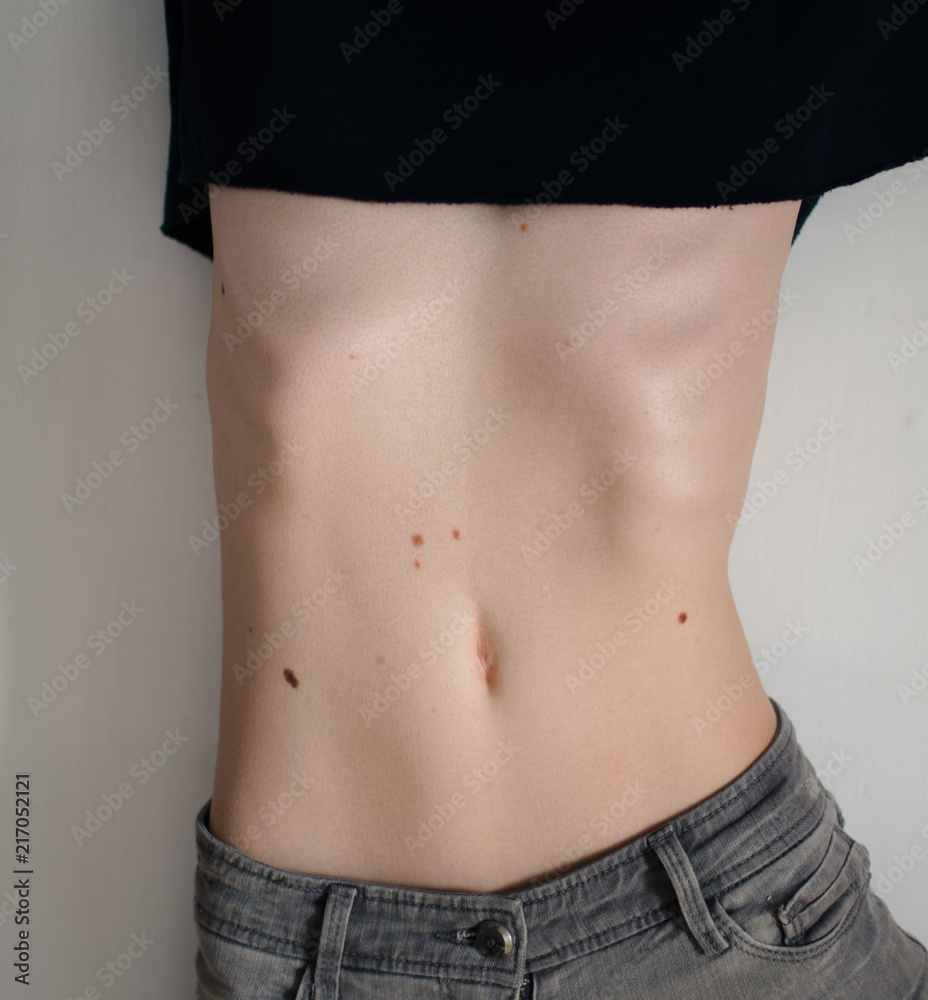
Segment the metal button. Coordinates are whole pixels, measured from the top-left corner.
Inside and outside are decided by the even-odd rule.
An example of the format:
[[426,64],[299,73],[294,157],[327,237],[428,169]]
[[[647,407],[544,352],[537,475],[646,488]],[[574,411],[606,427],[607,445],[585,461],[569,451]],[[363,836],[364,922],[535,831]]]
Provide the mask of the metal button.
[[512,951],[514,940],[513,936],[509,928],[494,920],[487,920],[480,923],[476,929],[476,940],[475,945],[481,953],[490,957],[497,957],[508,954]]

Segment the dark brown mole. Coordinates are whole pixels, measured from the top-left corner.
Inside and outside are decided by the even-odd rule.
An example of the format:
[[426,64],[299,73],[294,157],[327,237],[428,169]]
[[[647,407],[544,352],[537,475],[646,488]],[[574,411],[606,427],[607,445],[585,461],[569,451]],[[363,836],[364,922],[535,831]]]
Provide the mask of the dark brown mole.
[[684,610],[684,612],[680,612],[678,616],[678,621],[683,624],[687,619],[687,614]]
[[424,537],[420,534],[412,534],[411,538],[413,545],[417,547],[421,546],[424,542]]
[[524,232],[528,230],[529,227],[527,223],[523,222],[520,226],[520,231]]
[[299,680],[298,680],[293,672],[289,668],[285,668],[283,672],[284,676],[286,680],[293,688],[297,688],[299,684]]
[[221,283],[221,292],[224,296],[224,283]]
[[458,529],[454,528],[452,531],[452,535],[454,539],[459,539],[460,537],[460,533]]

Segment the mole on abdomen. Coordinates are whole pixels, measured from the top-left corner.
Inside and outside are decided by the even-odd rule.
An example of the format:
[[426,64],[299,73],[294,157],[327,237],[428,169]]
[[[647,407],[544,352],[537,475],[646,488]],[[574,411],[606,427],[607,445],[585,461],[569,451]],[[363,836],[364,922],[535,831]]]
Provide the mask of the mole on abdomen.
[[289,668],[285,668],[283,672],[284,676],[287,681],[293,688],[297,688],[299,684],[299,680],[298,680],[293,672]]
[[424,537],[420,534],[414,534],[411,536],[411,540],[414,546],[419,547],[424,543]]
[[221,283],[221,292],[223,296],[224,294],[224,283]]
[[528,230],[529,227],[527,223],[523,222],[520,226],[520,231],[524,232]]
[[460,533],[458,529],[454,528],[452,531],[452,535],[454,539],[459,539],[460,537]]
[[687,619],[687,614],[684,610],[684,612],[680,612],[678,616],[678,621],[683,624]]

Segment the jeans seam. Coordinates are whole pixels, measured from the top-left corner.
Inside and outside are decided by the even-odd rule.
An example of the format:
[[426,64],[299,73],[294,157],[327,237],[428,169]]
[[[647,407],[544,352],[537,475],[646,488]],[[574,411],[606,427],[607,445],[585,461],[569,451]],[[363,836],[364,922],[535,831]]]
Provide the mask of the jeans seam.
[[740,933],[734,935],[727,926],[725,936],[733,946],[741,951],[766,960],[787,963],[798,963],[812,959],[837,947],[846,936],[860,915],[867,893],[860,892],[851,910],[834,930],[838,932],[832,940],[820,946],[819,941],[793,947],[787,945],[775,946],[753,941],[751,937],[725,910],[719,899],[714,900]]
[[[313,953],[298,942],[291,939],[278,937],[261,932],[216,915],[205,909],[196,901],[193,908],[196,922],[205,930],[231,942],[260,951],[265,950],[281,957],[302,960],[313,957]],[[263,949],[248,937],[267,942],[271,945],[280,944],[303,950],[303,954],[291,954],[272,948]],[[239,937],[234,937],[212,925],[214,921],[224,928],[231,928],[242,933],[246,940]]]

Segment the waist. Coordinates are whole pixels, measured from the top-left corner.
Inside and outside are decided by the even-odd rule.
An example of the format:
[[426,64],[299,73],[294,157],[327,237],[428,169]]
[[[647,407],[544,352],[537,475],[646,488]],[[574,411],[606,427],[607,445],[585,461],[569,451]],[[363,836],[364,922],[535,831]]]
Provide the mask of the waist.
[[726,580],[677,562],[677,570],[653,568],[633,579],[564,580],[559,572],[537,580],[534,594],[492,605],[446,583],[420,595],[419,605],[401,617],[402,602],[395,593],[361,606],[345,595],[358,593],[335,571],[281,617],[273,617],[236,656],[231,643],[223,674],[223,708],[214,810],[217,833],[240,851],[281,868],[409,885],[495,891],[558,875],[637,835],[711,795],[752,763],[772,738],[775,716],[759,682]]
[[[668,918],[676,903],[675,892],[648,837],[643,836],[587,864],[575,875],[556,876],[543,884],[501,894],[418,890],[352,879],[279,872],[220,841],[212,832],[211,804],[207,801],[197,818],[198,882],[198,920],[255,947],[268,940],[279,953],[303,959],[315,951],[328,900],[351,901],[342,954],[344,967],[421,974],[444,974],[452,963],[459,974],[503,984],[507,970],[513,973],[516,986],[523,970],[536,971],[555,966],[566,958],[632,937]],[[832,826],[838,818],[835,804],[815,780],[814,771],[798,744],[790,719],[774,701],[770,703],[779,723],[764,750],[747,770],[711,797],[665,825],[678,839],[706,896],[719,895],[762,868],[819,829]],[[511,953],[492,963],[453,934],[454,929],[489,918],[513,928],[514,946]],[[254,906],[253,899],[269,900],[268,883],[273,883],[273,904]]]

